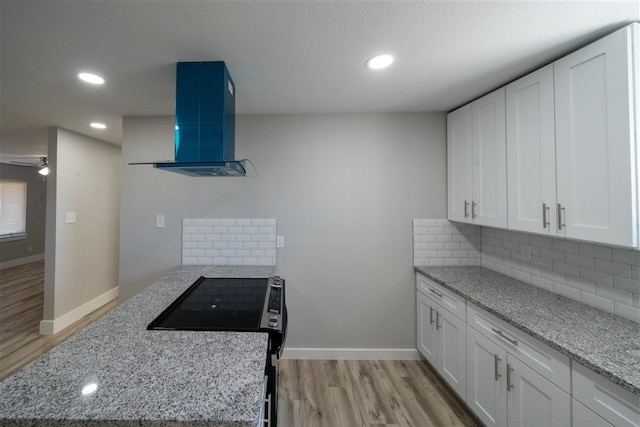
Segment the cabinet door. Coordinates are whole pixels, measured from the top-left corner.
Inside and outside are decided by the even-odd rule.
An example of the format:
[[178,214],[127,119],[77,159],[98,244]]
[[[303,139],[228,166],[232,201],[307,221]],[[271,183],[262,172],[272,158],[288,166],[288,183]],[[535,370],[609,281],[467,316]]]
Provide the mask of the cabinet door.
[[508,355],[507,373],[508,403],[508,426],[513,427],[562,427],[571,425],[571,400],[570,396],[513,356]]
[[506,86],[506,130],[508,193],[508,219],[509,229],[537,233],[556,234],[556,178],[554,96],[553,65],[548,65]]
[[506,351],[471,327],[467,326],[467,404],[470,408],[486,426],[505,426],[507,421],[507,402],[505,377],[507,357]]
[[434,301],[418,291],[417,293],[417,346],[420,353],[430,362],[432,366],[437,367],[437,332],[435,327],[436,309],[437,306]]
[[473,102],[472,106],[473,130],[473,187],[472,218],[475,224],[507,228],[506,146],[505,109],[505,88],[503,87]]
[[632,26],[628,26],[585,47],[555,62],[554,68],[556,116],[557,198],[562,223],[558,226],[560,235],[585,240],[627,246],[637,246],[636,160],[635,129],[638,114],[634,109],[633,74],[638,72],[634,67],[632,56]]
[[447,119],[447,174],[448,196],[448,219],[455,221],[471,221],[472,183],[472,111],[470,104],[448,114]]
[[441,307],[438,307],[436,323],[439,332],[438,341],[438,347],[439,371],[448,384],[464,399],[466,395],[466,323]]

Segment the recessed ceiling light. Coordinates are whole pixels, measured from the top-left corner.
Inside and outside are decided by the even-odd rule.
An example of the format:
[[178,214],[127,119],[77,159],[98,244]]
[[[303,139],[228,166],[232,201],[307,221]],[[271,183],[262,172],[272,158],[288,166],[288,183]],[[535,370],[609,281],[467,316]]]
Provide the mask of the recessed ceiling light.
[[97,122],[93,122],[89,125],[92,127],[96,129],[105,129],[107,126],[105,124]]
[[371,69],[380,69],[385,68],[391,65],[394,60],[393,56],[386,54],[380,54],[382,55],[377,55],[371,58],[366,62],[366,66]]
[[101,77],[95,74],[83,72],[82,72],[77,75],[79,79],[80,79],[86,82],[97,85],[100,85],[104,83],[104,79]]

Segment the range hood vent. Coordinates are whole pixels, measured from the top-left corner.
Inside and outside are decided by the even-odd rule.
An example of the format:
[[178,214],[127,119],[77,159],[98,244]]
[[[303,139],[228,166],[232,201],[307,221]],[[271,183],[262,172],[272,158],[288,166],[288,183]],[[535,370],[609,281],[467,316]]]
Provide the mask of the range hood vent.
[[223,61],[212,62],[177,62],[176,75],[175,146],[175,161],[161,161],[129,164],[152,164],[156,168],[191,176],[256,176],[255,169],[249,160],[235,160],[235,86]]

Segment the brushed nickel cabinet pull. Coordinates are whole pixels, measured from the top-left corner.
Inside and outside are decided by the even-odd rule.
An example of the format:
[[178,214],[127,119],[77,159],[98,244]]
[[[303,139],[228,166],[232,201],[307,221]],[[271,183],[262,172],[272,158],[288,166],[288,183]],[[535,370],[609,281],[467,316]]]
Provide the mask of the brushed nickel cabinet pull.
[[472,204],[471,215],[472,219],[475,219],[476,216],[475,211],[476,202],[472,201],[472,202],[471,206]]
[[558,226],[558,230],[562,230],[563,225],[565,227],[566,227],[566,223],[563,223],[562,220],[562,212],[565,211],[565,208],[560,205],[562,204],[557,204],[557,208]]
[[508,337],[503,334],[503,331],[493,328],[491,330],[502,338],[509,342],[515,346],[519,345],[518,344],[517,340],[512,339]]
[[550,222],[548,222],[548,212],[550,208],[550,207],[545,204],[547,203],[543,203],[543,207],[542,211],[543,215],[543,229],[550,225]]
[[436,310],[436,330],[438,330],[440,328],[439,319],[440,316],[439,311]]
[[429,291],[436,295],[437,296],[441,298],[443,297],[443,294],[442,294],[431,288],[429,288]]
[[499,363],[501,360],[496,353],[494,356],[494,377],[497,382],[501,376],[501,375],[499,372]]
[[507,391],[510,391],[516,387],[512,384],[511,383],[511,372],[515,371],[514,370],[509,363],[508,365],[507,363]]
[[465,199],[464,202],[464,218],[467,218],[468,216],[468,204],[469,204]]
[[433,307],[430,306],[429,308],[430,310],[430,325],[432,325],[434,321],[433,320]]

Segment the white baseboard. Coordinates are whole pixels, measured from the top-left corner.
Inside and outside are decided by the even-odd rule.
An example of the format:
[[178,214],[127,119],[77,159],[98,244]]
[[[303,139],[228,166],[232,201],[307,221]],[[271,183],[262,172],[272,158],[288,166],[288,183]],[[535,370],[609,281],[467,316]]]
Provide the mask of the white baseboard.
[[40,261],[45,259],[45,254],[43,253],[30,256],[13,260],[7,261],[0,263],[0,270],[26,264],[33,262]]
[[119,296],[119,287],[115,287],[109,291],[78,307],[75,309],[53,320],[42,320],[40,323],[40,334],[45,335],[49,335],[54,334],[77,321]]
[[349,348],[285,348],[283,354],[283,359],[309,359],[332,360],[420,360],[421,357],[417,349],[371,349]]

